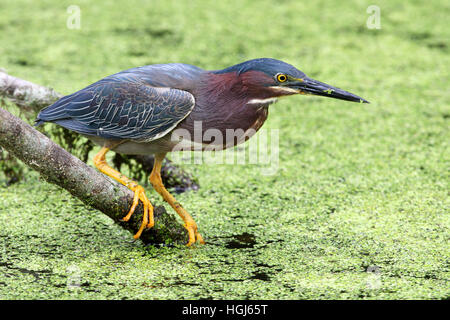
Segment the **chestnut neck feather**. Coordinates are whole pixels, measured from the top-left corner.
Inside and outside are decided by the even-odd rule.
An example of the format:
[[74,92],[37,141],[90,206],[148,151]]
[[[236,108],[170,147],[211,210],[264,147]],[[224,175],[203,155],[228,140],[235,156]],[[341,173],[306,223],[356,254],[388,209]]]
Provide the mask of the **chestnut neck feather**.
[[251,100],[257,99],[262,100],[282,95],[280,93],[272,92],[268,86],[273,84],[273,80],[268,76],[263,73],[254,71],[249,71],[244,73],[230,72],[217,74],[212,72],[205,72],[199,80],[197,88],[192,92],[196,100],[196,105],[191,113],[180,125],[181,128],[187,129],[193,133],[194,121],[201,121],[203,132],[209,129],[217,129],[224,133],[228,129],[241,129],[245,131],[252,129],[258,130],[262,125],[267,117],[267,103],[259,103],[246,104]]

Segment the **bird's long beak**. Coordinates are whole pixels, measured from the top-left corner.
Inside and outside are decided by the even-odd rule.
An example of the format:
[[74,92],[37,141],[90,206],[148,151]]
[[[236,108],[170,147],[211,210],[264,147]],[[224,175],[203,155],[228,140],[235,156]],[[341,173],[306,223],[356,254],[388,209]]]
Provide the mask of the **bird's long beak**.
[[338,99],[356,102],[363,103],[369,103],[368,101],[354,94],[310,78],[305,76],[304,78],[292,80],[287,83],[287,86],[292,89],[298,90],[299,93],[316,95],[328,97]]

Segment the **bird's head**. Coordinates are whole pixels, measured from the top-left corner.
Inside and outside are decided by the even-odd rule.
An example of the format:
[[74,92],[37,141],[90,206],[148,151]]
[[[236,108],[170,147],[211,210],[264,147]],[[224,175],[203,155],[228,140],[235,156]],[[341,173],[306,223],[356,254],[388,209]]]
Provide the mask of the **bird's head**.
[[216,74],[237,73],[246,87],[253,92],[253,97],[259,99],[269,99],[289,95],[297,94],[318,95],[338,99],[363,103],[369,103],[368,101],[356,95],[313,79],[309,78],[301,71],[289,64],[275,59],[264,58],[247,61],[216,72]]

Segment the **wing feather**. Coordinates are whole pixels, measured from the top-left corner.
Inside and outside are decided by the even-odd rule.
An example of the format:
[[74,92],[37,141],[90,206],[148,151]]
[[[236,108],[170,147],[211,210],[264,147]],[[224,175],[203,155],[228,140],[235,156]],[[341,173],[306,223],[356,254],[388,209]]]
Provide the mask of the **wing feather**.
[[113,78],[109,81],[105,79],[73,94],[62,98],[54,104],[40,112],[37,118],[38,121],[50,121],[77,132],[88,135],[94,135],[110,139],[129,139],[141,141],[150,141],[160,138],[170,131],[191,112],[195,105],[195,100],[192,94],[184,90],[162,87],[154,87],[130,77],[126,78],[122,77],[120,82]]

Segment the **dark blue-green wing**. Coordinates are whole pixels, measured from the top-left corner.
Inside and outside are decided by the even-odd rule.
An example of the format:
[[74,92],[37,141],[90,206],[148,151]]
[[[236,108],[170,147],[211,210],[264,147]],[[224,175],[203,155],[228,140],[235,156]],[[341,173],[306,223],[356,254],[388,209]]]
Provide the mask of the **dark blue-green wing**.
[[98,136],[109,139],[129,139],[141,141],[150,141],[160,138],[170,131],[191,112],[195,104],[195,100],[192,94],[186,91],[164,87],[154,87],[142,82],[122,77],[118,79],[114,78],[104,79],[90,86],[71,95],[62,98],[54,104],[41,111],[37,118],[37,122],[50,121],[82,134]]

